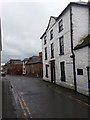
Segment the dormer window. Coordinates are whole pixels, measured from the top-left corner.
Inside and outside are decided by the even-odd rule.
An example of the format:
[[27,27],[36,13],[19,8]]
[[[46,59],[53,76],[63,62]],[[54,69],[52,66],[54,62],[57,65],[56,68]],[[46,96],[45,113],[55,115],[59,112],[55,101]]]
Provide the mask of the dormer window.
[[44,38],[44,45],[47,43],[46,36]]
[[63,20],[61,19],[58,24],[58,27],[60,33],[63,29]]
[[50,32],[50,40],[54,39],[53,38],[53,28]]

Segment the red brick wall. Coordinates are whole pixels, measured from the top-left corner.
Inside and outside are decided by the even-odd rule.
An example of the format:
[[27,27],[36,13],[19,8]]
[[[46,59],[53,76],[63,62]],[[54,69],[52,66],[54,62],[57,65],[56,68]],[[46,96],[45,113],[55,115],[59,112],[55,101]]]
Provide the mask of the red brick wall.
[[31,76],[42,77],[42,73],[43,67],[42,63],[36,63],[38,64],[33,64],[29,65],[29,75]]
[[13,75],[22,75],[22,65],[18,65],[12,64],[8,67],[8,74]]

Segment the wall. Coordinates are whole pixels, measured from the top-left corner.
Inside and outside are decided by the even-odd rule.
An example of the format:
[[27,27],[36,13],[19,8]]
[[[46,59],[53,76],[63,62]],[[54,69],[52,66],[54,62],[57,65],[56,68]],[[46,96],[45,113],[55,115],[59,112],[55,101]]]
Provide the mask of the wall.
[[79,44],[83,41],[79,41],[83,39],[82,38],[87,36],[88,35],[88,31],[89,23],[88,25],[89,21],[88,22],[89,18],[88,14],[89,14],[88,8],[84,7],[80,6],[82,7],[78,6],[74,6],[72,9],[73,17],[73,37],[74,47],[78,44]]
[[43,70],[43,68],[42,63],[35,63],[37,64],[32,64],[28,65],[28,75],[32,76],[41,77],[42,77],[43,72],[42,74]]
[[[88,47],[84,47],[84,48],[76,50],[75,53],[76,64],[75,62],[76,66],[76,74],[77,86],[77,90],[81,93],[88,95],[88,81],[87,68],[86,68],[88,65]],[[77,71],[78,67],[79,69],[83,69],[83,75],[77,75]]]
[[19,65],[20,64],[15,65],[17,64],[10,64],[9,66],[8,64],[7,73],[7,74],[14,75],[22,75],[22,71],[23,69],[21,64]]
[[[48,29],[46,34],[47,36],[47,43],[48,44],[44,45],[44,38],[42,39],[42,43],[43,61],[43,79],[48,80],[46,81],[51,81],[51,70],[49,62],[51,60],[53,60],[54,58],[55,62],[56,80],[56,84],[57,84],[74,89],[74,84],[73,67],[73,62],[71,57],[71,45],[70,28],[70,10],[67,10],[56,23],[52,28],[50,28]],[[87,35],[88,35],[88,8],[84,7],[76,6],[76,5],[72,7],[73,29],[73,35],[74,47],[78,44],[82,43],[81,42],[80,40]],[[87,79],[86,70],[87,69],[83,68],[84,70],[84,76],[81,84],[80,86],[81,79],[80,81],[80,77],[77,76],[78,82],[78,91],[83,93],[88,94],[87,91]],[[61,62],[64,61],[65,63],[65,72],[66,82],[62,82],[60,78],[61,78],[60,62]],[[58,55],[60,54],[59,41],[59,36],[60,38],[63,34],[64,38],[64,55]],[[84,64],[83,67],[84,67],[88,64],[87,61],[88,57],[88,53],[86,48],[83,52],[85,52],[84,54],[86,54],[86,58],[83,54]],[[58,29],[58,23],[61,18],[63,21],[63,32],[62,30],[59,34]],[[51,58],[51,43],[54,43],[54,56],[56,56],[52,59]],[[76,63],[77,67],[79,64],[77,64],[78,60],[77,58],[80,57],[80,53],[82,56],[82,52],[80,51],[78,55],[76,52]],[[48,72],[48,78],[44,75],[46,75],[46,69],[45,67],[47,63],[49,65]],[[51,41],[50,38],[50,31],[53,27],[53,34],[54,37]],[[45,47],[47,47],[48,54],[47,57],[49,59],[45,60]],[[82,85],[85,84],[84,90],[82,89]],[[84,80],[85,77],[85,82]]]

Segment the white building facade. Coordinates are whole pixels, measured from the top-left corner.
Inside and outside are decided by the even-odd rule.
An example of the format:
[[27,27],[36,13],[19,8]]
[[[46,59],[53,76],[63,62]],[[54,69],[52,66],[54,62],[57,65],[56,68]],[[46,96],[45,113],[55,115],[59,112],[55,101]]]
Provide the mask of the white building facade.
[[[86,95],[89,95],[88,88],[88,78],[87,69],[86,67],[90,65],[90,62],[89,57],[90,59],[89,53],[90,49],[88,46],[81,49],[75,50],[74,49],[77,45],[82,43],[84,38],[89,35],[90,25],[89,26],[90,21],[89,14],[89,5],[86,3],[81,3],[83,2],[77,3],[72,2],[74,3],[70,3],[62,12],[58,17],[55,17],[51,16],[49,22],[47,29],[41,37],[42,41],[42,45],[43,61],[43,79],[60,85],[66,87],[77,90],[79,92]],[[73,56],[73,55],[75,55],[74,59]],[[82,72],[82,74],[79,73]]]

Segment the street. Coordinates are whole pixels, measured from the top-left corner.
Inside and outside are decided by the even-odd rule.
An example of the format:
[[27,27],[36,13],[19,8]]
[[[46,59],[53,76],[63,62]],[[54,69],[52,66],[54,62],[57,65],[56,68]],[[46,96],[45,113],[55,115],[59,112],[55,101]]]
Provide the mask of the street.
[[[16,112],[13,116],[14,118],[16,113],[17,114],[17,118],[87,118],[89,117],[90,105],[90,104],[86,103],[88,102],[88,98],[84,96],[83,98],[82,94],[80,98],[80,99],[77,97],[73,97],[76,95],[74,95],[75,93],[78,97],[79,96],[81,95],[76,94],[78,93],[71,92],[69,92],[73,90],[69,90],[59,86],[57,86],[53,84],[43,81],[42,78],[38,78],[19,76],[7,76],[4,78],[2,78],[2,81],[6,80],[6,83],[8,80],[9,86],[10,87],[13,97],[14,104],[16,111]],[[87,102],[83,100],[82,102],[81,98],[87,100]],[[9,116],[7,116],[11,118],[9,113]],[[3,106],[4,108],[4,104],[3,102]]]

